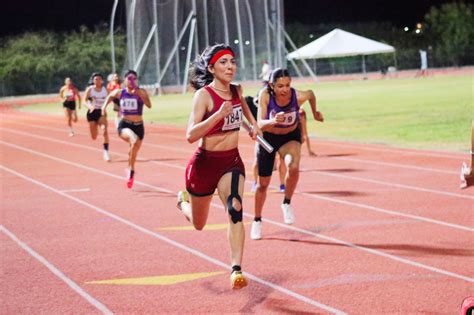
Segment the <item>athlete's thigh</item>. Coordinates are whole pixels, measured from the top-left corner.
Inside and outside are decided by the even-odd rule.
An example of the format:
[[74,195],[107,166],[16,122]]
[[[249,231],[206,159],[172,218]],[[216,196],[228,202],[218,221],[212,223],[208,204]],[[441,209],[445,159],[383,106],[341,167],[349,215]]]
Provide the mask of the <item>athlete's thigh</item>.
[[94,121],[89,121],[89,127],[91,135],[97,135],[98,133],[98,123]]
[[75,110],[67,109],[67,113],[68,117],[73,118],[75,117],[76,113],[76,111]]
[[292,165],[299,166],[301,154],[301,143],[297,141],[289,141],[281,147],[280,147],[279,151],[278,151],[282,158],[283,159],[285,159],[285,156],[289,154],[292,158],[290,164]]
[[209,212],[209,210],[213,195],[205,196],[197,196],[190,194],[189,193],[189,197],[192,210],[193,222],[195,223],[202,224],[200,223],[205,224],[206,223]]
[[106,125],[108,125],[107,116],[103,115],[99,118],[98,123],[100,125],[108,126]]
[[[227,200],[231,193],[232,187],[232,172],[228,172],[223,175],[219,181],[217,187],[219,196],[224,205],[228,204],[227,203]],[[243,195],[245,179],[243,175],[239,173],[238,191],[238,195],[239,195],[241,199],[243,199]]]

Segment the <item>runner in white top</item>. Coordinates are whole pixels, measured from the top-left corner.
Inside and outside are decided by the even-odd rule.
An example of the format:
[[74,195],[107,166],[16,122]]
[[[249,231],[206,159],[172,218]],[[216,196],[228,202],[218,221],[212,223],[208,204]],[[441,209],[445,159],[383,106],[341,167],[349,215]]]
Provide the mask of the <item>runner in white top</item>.
[[107,128],[108,126],[106,113],[102,114],[101,108],[108,94],[106,89],[103,85],[103,76],[99,73],[93,73],[91,77],[93,84],[86,89],[84,102],[88,108],[87,117],[89,123],[91,139],[96,140],[99,132],[99,126],[102,131],[104,140],[103,145],[103,159],[106,161],[110,161],[110,157],[108,152],[109,148],[109,140]]

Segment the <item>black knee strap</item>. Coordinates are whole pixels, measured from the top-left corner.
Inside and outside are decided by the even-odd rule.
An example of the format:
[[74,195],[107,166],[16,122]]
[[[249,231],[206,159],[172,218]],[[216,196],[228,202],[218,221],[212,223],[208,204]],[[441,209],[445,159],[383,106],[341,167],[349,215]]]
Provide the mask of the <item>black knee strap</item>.
[[[235,224],[242,221],[243,216],[242,213],[242,200],[238,193],[240,172],[236,171],[232,171],[231,188],[231,193],[228,198],[227,201],[228,213],[230,214],[232,222]],[[233,200],[234,198],[238,200],[239,201],[241,206],[241,210],[237,211],[233,206]]]

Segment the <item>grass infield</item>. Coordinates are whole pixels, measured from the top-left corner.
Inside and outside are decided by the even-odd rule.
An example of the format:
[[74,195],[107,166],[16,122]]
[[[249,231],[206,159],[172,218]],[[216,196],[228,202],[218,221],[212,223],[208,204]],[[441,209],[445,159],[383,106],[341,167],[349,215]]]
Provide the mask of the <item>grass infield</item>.
[[[322,112],[325,118],[324,124],[314,121],[310,112],[309,104],[303,104],[309,115],[308,131],[312,136],[317,138],[367,143],[381,143],[401,147],[455,151],[470,151],[471,135],[471,120],[474,119],[473,76],[464,76],[444,76],[423,78],[326,82],[315,84],[292,84],[297,89],[311,89],[316,93],[318,110]],[[185,127],[189,116],[193,94],[170,94],[152,97],[153,109],[144,109],[144,117],[147,122],[171,124]],[[38,112],[62,114],[61,103],[53,103],[24,106],[22,110]],[[244,87],[244,94],[254,96],[259,88],[255,87],[247,89]],[[85,117],[84,106],[78,116]],[[112,115],[111,105],[108,112]]]

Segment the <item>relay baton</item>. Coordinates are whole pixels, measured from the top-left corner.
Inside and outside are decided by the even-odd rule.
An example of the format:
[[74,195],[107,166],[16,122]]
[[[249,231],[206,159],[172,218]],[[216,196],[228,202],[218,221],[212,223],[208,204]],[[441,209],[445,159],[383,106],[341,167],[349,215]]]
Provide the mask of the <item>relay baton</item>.
[[[256,136],[256,140],[268,153],[272,153],[274,149],[263,137],[257,134]],[[243,125],[244,129],[248,132],[251,133],[252,129],[244,120]]]

